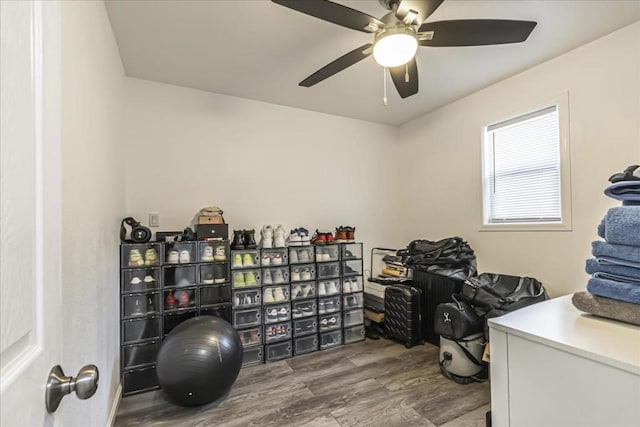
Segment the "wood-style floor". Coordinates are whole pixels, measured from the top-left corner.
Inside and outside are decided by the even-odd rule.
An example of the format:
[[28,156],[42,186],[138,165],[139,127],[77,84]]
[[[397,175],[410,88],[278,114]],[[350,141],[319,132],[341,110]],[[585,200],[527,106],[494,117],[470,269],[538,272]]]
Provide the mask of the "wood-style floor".
[[446,379],[440,374],[438,364],[438,347],[428,344],[407,349],[402,345],[388,340],[381,339],[362,342],[269,364],[243,368],[227,399],[217,407],[182,408],[167,402],[161,391],[146,393],[122,399],[115,426],[316,426],[321,427],[358,426],[408,426],[485,427],[484,414],[489,410],[490,388],[488,383],[460,385]]

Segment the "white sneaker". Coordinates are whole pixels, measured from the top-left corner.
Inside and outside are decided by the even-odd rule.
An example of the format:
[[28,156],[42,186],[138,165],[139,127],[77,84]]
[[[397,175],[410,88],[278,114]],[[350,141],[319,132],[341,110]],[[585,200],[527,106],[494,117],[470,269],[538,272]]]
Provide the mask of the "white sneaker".
[[214,259],[217,261],[224,261],[227,259],[226,255],[226,251],[224,246],[217,246],[215,249]]
[[297,286],[293,286],[291,294],[292,299],[304,298],[306,296],[304,293],[304,287],[301,288],[300,286],[296,285]]
[[273,303],[274,301],[273,290],[270,288],[265,288],[264,291],[263,302],[266,303]]
[[291,250],[289,254],[289,260],[290,264],[296,264],[299,262],[298,257],[298,251],[296,250]]
[[272,248],[273,246],[273,228],[269,225],[264,225],[261,232],[262,237],[261,242],[261,247],[264,248]]
[[316,262],[322,262],[323,260],[323,256],[322,252],[323,250],[318,248],[316,252],[316,257],[315,255]]
[[278,312],[278,320],[280,321],[284,321],[289,319],[289,311],[284,307],[282,307]]
[[191,263],[190,252],[186,250],[182,250],[179,255],[179,263]]
[[279,253],[275,253],[272,257],[271,261],[273,265],[282,265],[282,255]]
[[307,268],[306,268],[302,270],[301,275],[301,280],[303,281],[312,280],[312,278],[310,270]]
[[325,282],[319,282],[318,285],[318,296],[324,296],[326,295]]
[[279,248],[286,247],[285,240],[286,233],[284,227],[283,229],[282,225],[278,225],[275,230],[274,233],[274,237],[273,241],[274,245],[275,248]]
[[331,261],[331,257],[327,250],[325,249],[322,253],[322,261]]
[[299,251],[298,252],[298,258],[300,263],[304,263],[312,261],[311,260],[312,251],[303,250]]
[[150,275],[146,275],[143,280],[146,283],[150,283],[155,281],[155,279],[154,277]]
[[329,281],[331,282],[327,282],[326,289],[326,293],[327,295],[331,295],[339,293],[338,289],[336,286],[336,285],[335,281]]
[[295,230],[291,230],[289,237],[289,246],[301,246],[301,238],[298,232],[298,229],[293,229]]
[[299,230],[299,234],[301,239],[301,245],[303,246],[307,246],[311,244],[311,240],[309,236],[309,232],[308,230],[304,228],[300,228]]
[[205,246],[201,257],[201,261],[207,262],[211,262],[214,261],[214,257],[213,250],[212,246]]
[[138,277],[134,277],[130,282],[131,284],[136,285],[141,283],[143,281]]
[[361,290],[357,279],[356,278],[352,278],[350,279],[351,283],[351,291],[353,292],[357,292]]
[[283,273],[281,269],[277,269],[273,274],[273,281],[275,284],[279,284],[284,283],[284,277]]
[[293,269],[291,272],[291,281],[300,281],[300,271],[297,269]]
[[277,302],[280,302],[285,301],[285,294],[284,296],[283,288],[276,288],[273,293],[274,300]]
[[318,304],[319,309],[318,312],[320,314],[325,314],[326,312],[325,306],[325,302],[321,300]]
[[167,258],[167,263],[172,264],[178,264],[179,262],[179,252],[175,250],[171,250],[168,255]]
[[270,254],[264,254],[262,255],[261,260],[261,265],[264,266],[269,266],[270,264],[271,259],[269,255]]
[[266,269],[268,270],[264,270],[263,279],[263,284],[267,285],[272,284],[273,284],[273,281],[271,271],[271,270]]
[[343,293],[350,293],[352,292],[350,284],[350,280],[346,279],[345,279],[343,283]]

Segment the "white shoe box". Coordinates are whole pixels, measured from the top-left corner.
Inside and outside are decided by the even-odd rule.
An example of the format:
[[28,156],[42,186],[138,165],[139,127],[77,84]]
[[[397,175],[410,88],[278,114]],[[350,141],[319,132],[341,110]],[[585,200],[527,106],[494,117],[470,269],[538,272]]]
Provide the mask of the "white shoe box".
[[384,300],[386,285],[384,285],[377,283],[366,281],[365,280],[364,287],[364,293],[366,293],[382,299]]

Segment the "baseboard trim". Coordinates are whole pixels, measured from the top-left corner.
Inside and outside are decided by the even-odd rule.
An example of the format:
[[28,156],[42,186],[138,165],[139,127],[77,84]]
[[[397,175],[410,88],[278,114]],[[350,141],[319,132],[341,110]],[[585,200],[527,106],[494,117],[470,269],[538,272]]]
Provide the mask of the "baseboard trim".
[[119,406],[121,400],[122,390],[122,384],[118,384],[116,392],[115,398],[111,407],[108,418],[106,427],[113,427],[114,425]]

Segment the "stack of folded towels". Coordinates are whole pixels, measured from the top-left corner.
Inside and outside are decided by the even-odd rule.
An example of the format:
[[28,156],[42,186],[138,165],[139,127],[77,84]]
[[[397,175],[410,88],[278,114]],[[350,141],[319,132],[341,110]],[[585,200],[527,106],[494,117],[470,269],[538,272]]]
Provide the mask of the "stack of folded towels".
[[[586,261],[586,272],[592,275],[587,284],[587,292],[576,292],[572,300],[575,307],[584,312],[603,317],[633,324],[640,325],[640,177],[627,174],[626,180],[614,182],[605,192],[609,196],[623,201],[623,206],[610,208],[598,228],[598,235],[606,241],[593,241],[592,246],[592,253],[594,257]],[[614,185],[616,190],[623,189],[614,193],[610,191]]]

